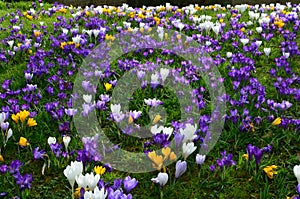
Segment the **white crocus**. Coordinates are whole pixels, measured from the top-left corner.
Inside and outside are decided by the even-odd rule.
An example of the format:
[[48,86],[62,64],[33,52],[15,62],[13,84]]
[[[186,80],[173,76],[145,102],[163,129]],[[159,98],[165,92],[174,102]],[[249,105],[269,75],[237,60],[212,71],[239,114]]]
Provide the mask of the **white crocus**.
[[85,177],[85,181],[87,185],[89,188],[89,190],[94,190],[97,185],[97,183],[98,183],[100,179],[100,175],[98,174],[95,175],[92,173],[88,174],[86,174]]
[[191,143],[186,144],[188,143],[184,143],[182,147],[183,151],[182,156],[183,154],[184,159],[186,160],[188,156],[192,154],[197,148],[197,146],[195,146],[193,142],[189,142]]
[[227,52],[226,54],[227,58],[231,58],[233,54],[231,53],[233,52]]
[[164,127],[163,129],[163,133],[168,135],[168,139],[169,139],[173,132],[173,128],[171,127]]
[[72,37],[72,41],[76,44],[80,44],[81,38],[81,36],[79,35],[75,36],[77,37]]
[[54,137],[49,137],[48,139],[48,143],[49,145],[57,143],[56,142],[56,138]]
[[178,23],[178,25],[177,25],[181,33],[182,29],[186,26],[182,23]]
[[160,172],[156,178],[152,178],[151,181],[153,181],[155,183],[159,183],[162,188],[167,182],[168,180],[168,175],[169,174]]
[[163,82],[165,81],[169,74],[169,69],[165,68],[161,68],[160,70],[160,74]]
[[66,151],[68,151],[68,146],[71,140],[71,137],[67,135],[66,134],[63,138],[63,141]]
[[262,43],[263,42],[258,40],[254,43],[259,47],[260,47],[260,46]]
[[290,54],[291,53],[285,52],[283,52],[283,55],[286,59],[289,58]]
[[164,128],[163,126],[159,126],[159,128],[157,125],[153,125],[155,126],[152,126],[150,130],[153,135],[155,135],[161,132]]
[[71,162],[71,165],[68,165],[64,171],[64,174],[67,178],[71,186],[72,190],[72,197],[74,193],[74,185],[76,177],[80,175],[82,173],[83,169],[83,164],[84,163],[80,162],[74,161],[76,162]]
[[85,30],[84,33],[86,33],[90,36],[88,37],[91,37],[93,33],[93,30]]
[[194,125],[194,126],[188,123],[184,129],[181,128],[179,129],[180,133],[184,135],[183,143],[190,141],[191,141],[196,138],[196,135],[193,133],[195,133],[197,128],[197,124]]
[[87,187],[86,179],[84,175],[80,174],[75,178],[75,179],[78,186],[78,187],[85,188]]
[[246,45],[249,41],[249,39],[245,38],[244,39],[240,39],[241,43],[244,45]]
[[256,27],[256,31],[260,34],[262,31],[263,30],[262,27]]
[[121,105],[119,104],[111,104],[111,110],[113,114],[119,114],[121,111]]
[[295,165],[293,169],[294,174],[297,179],[299,185],[300,183],[300,165]]
[[267,57],[269,56],[271,52],[271,48],[264,48],[264,52]]
[[92,99],[92,95],[83,95],[83,98],[85,102],[89,104],[90,102],[91,104]]
[[105,199],[107,196],[107,192],[106,192],[104,187],[103,186],[101,190],[100,191],[98,187],[97,186],[94,190],[94,195],[95,199]]
[[66,35],[68,34],[69,30],[65,28],[62,28],[63,33]]
[[7,142],[11,136],[12,136],[13,132],[11,128],[9,128],[9,130],[7,131],[6,140],[6,144]]
[[13,47],[14,41],[15,40],[9,40],[11,41],[7,41],[7,42],[11,49]]
[[97,29],[93,29],[95,30],[92,30],[95,37],[96,38],[97,38],[100,32],[101,31]]
[[151,77],[151,83],[154,84],[160,84],[159,78],[158,74],[152,74]]
[[91,192],[93,191],[85,191],[84,195],[84,199],[95,199],[95,197],[93,193]]

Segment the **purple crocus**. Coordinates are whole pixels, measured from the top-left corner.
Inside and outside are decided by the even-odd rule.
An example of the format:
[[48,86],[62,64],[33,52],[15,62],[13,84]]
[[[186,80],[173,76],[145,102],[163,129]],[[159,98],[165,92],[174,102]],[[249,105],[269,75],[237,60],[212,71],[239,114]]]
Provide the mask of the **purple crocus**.
[[39,152],[39,147],[36,147],[33,151],[33,155],[35,160],[37,160],[42,159],[45,155],[46,154],[44,150],[40,150]]
[[151,99],[144,99],[145,103],[149,106],[155,107],[159,105],[163,104],[163,102],[159,100],[158,100],[155,98]]
[[9,167],[11,175],[12,174],[13,175],[17,173],[19,173],[20,167],[21,167],[21,163],[20,160],[13,160],[10,165]]
[[21,190],[22,191],[26,189],[27,188],[31,188],[31,184],[29,184],[33,181],[32,174],[26,174],[23,176],[19,174],[15,179],[17,184],[18,184]]
[[124,184],[124,188],[126,191],[128,193],[138,185],[138,181],[134,178],[132,180],[130,176],[129,176],[125,177],[125,178],[123,182]]
[[175,177],[176,179],[183,175],[186,171],[187,167],[187,165],[186,161],[183,161],[179,160],[178,162],[177,160],[176,166]]

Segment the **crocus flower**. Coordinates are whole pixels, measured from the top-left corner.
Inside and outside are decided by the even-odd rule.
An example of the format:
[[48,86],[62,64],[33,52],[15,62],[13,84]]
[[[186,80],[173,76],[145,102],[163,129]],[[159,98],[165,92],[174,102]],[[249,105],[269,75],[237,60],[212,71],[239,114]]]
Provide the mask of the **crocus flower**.
[[92,173],[88,174],[86,174],[85,177],[85,181],[87,185],[89,188],[89,190],[94,190],[98,183],[100,179],[100,175],[97,174],[95,175]]
[[19,115],[21,122],[24,122],[26,118],[30,115],[30,114],[31,113],[26,110],[22,110],[24,111],[20,111],[19,114]]
[[95,173],[100,175],[100,176],[104,174],[106,170],[106,168],[101,166],[96,166],[95,165],[94,170]]
[[198,154],[196,156],[196,162],[199,166],[203,164],[206,158],[206,155],[202,155]]
[[56,142],[56,138],[54,137],[49,137],[48,139],[48,143],[49,145],[57,143]]
[[176,166],[175,177],[176,179],[183,175],[186,171],[187,167],[187,165],[186,161],[183,161],[179,160],[178,162],[177,160]]
[[272,123],[272,125],[277,126],[280,124],[281,124],[282,119],[279,117],[275,119]]
[[198,147],[194,145],[194,142],[189,142],[191,143],[184,143],[182,147],[183,152],[182,154],[185,160],[186,160],[188,156],[194,152],[197,148]]
[[85,102],[89,104],[90,102],[91,104],[92,96],[93,95],[83,95],[83,98]]
[[299,185],[300,183],[300,165],[295,165],[293,169],[294,174],[297,179]]
[[264,52],[267,57],[269,56],[271,52],[271,48],[264,48]]
[[16,123],[18,123],[18,122],[20,118],[19,112],[18,114],[12,114],[12,117],[11,115],[12,120]]
[[83,163],[81,162],[76,162],[78,161],[73,162],[72,160],[71,165],[68,165],[64,171],[64,175],[66,176],[69,181],[70,184],[72,188],[73,189],[76,177],[82,173],[83,169]]
[[128,177],[125,177],[124,182],[123,180],[124,188],[126,191],[128,193],[138,185],[138,181],[134,178],[132,180],[130,176],[126,176]]
[[21,147],[25,147],[29,145],[29,143],[26,138],[22,137],[21,136],[19,140],[19,144]]
[[168,180],[168,175],[169,174],[160,172],[156,178],[152,178],[151,181],[153,181],[155,183],[159,183],[162,188],[167,182]]
[[37,160],[42,159],[45,155],[46,154],[44,150],[40,150],[39,152],[39,147],[36,147],[33,151],[33,155],[35,160]]
[[163,104],[163,102],[159,100],[158,100],[155,98],[151,99],[144,99],[145,103],[149,106],[155,107],[159,105]]
[[264,171],[270,179],[273,179],[273,175],[278,173],[276,172],[278,171],[274,171],[272,170],[277,168],[277,166],[273,165],[269,166],[268,166],[263,169]]
[[100,191],[98,187],[97,186],[94,190],[94,195],[95,199],[105,199],[107,196],[107,191],[105,191],[105,187],[102,187]]
[[63,137],[63,141],[66,151],[68,150],[68,146],[71,140],[71,137],[67,135],[66,135],[64,136]]
[[10,129],[7,131],[6,140],[5,142],[7,143],[7,142],[12,135],[13,133],[12,129]]
[[193,141],[193,138],[194,140],[197,136],[193,133],[195,133],[197,129],[197,124],[194,125],[194,126],[188,123],[184,129],[183,128],[179,128],[181,129],[179,130],[182,135],[184,135],[183,141],[181,142],[185,143],[189,141]]
[[104,86],[107,93],[109,90],[111,90],[111,89],[113,85],[109,83],[104,83]]
[[149,152],[148,155],[149,159],[154,163],[153,166],[155,169],[156,167],[158,171],[159,170],[162,168],[163,164],[163,156],[161,155],[157,155],[155,151],[151,151],[153,152]]
[[27,122],[27,125],[30,127],[38,125],[37,124],[36,120],[32,119],[34,118],[29,118]]

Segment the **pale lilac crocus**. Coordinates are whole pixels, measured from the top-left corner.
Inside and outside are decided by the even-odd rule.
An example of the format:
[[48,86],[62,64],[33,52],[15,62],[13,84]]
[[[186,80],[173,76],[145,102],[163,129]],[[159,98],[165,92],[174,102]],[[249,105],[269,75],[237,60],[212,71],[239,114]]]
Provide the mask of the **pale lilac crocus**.
[[186,171],[187,169],[187,165],[186,161],[181,161],[180,159],[178,162],[177,160],[176,166],[175,177],[176,179],[183,175]]

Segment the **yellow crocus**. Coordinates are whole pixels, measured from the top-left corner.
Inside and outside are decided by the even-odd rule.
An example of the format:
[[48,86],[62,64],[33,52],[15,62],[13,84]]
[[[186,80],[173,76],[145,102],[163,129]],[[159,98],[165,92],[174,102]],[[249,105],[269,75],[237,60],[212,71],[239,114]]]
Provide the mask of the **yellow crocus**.
[[163,159],[162,155],[157,155],[155,151],[151,151],[153,152],[149,152],[148,155],[148,156],[153,163],[154,163],[153,166],[154,167],[158,169],[156,170],[161,170],[161,169],[163,165]]
[[130,115],[128,119],[128,124],[131,124],[133,121],[133,119],[131,115]]
[[64,47],[68,44],[65,42],[61,42],[60,44],[60,48],[64,49]]
[[278,171],[274,171],[272,170],[277,168],[277,166],[273,165],[269,166],[268,166],[263,169],[264,171],[270,179],[273,179],[273,175],[278,173],[276,172]]
[[27,125],[30,127],[38,125],[37,124],[36,120],[32,119],[34,118],[29,118],[27,122]]
[[39,31],[34,31],[34,36],[37,37],[41,35],[41,32]]
[[275,119],[272,123],[272,125],[277,126],[280,124],[281,124],[282,119],[279,117]]
[[169,156],[170,161],[173,161],[177,159],[177,157],[175,153],[173,152],[171,152]]
[[30,112],[26,110],[22,110],[24,111],[20,111],[19,114],[21,122],[24,122],[26,119],[30,114]]
[[248,160],[248,154],[243,154],[242,157],[243,158],[246,160]]
[[164,160],[166,160],[169,156],[171,152],[171,149],[168,147],[162,149],[162,153],[164,156]]
[[161,116],[159,114],[155,116],[153,120],[152,124],[156,124],[159,120],[160,122]]
[[95,166],[94,168],[94,172],[99,175],[100,175],[100,176],[104,174],[106,170],[106,168],[101,166]]
[[16,123],[18,123],[20,118],[20,117],[19,113],[15,114],[11,114],[13,115],[11,116],[13,121]]
[[24,147],[28,145],[29,145],[29,144],[26,138],[22,137],[20,137],[19,144],[20,146]]
[[0,154],[0,162],[3,162],[4,160],[3,156]]
[[112,88],[112,84],[108,83],[104,83],[104,84],[106,91],[106,92],[110,90]]

